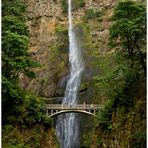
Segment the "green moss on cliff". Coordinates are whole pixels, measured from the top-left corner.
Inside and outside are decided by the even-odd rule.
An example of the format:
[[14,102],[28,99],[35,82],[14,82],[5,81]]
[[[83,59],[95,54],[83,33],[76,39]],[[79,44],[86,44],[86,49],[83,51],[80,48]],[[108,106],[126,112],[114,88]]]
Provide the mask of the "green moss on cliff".
[[100,21],[102,21],[101,15],[102,17],[102,12],[98,10],[90,9],[89,8],[86,12],[86,13],[84,17],[84,18],[86,22],[90,19],[94,19]]
[[52,77],[51,75],[51,79],[54,79],[55,83],[56,83],[61,76],[66,73],[68,72],[64,72],[69,70],[67,70],[68,64],[67,66],[68,62],[68,32],[67,28],[64,27],[66,26],[59,26],[61,25],[57,26],[55,30],[55,34],[57,38],[57,39],[53,44],[53,45],[49,47],[49,66],[51,71]]

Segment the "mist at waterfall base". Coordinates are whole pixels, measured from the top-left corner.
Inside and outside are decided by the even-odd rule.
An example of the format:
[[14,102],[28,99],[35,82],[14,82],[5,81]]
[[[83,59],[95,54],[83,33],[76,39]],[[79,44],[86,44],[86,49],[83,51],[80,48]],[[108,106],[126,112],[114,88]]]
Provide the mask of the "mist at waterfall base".
[[[65,92],[65,96],[62,101],[62,104],[65,104],[73,106],[77,104],[78,102],[77,97],[77,93],[80,85],[81,79],[81,74],[83,70],[83,66],[80,49],[77,43],[76,39],[76,35],[73,28],[72,19],[72,5],[71,0],[68,0],[68,13],[69,27],[68,31],[69,39],[69,53],[70,71],[70,77],[67,83],[66,89]],[[59,115],[56,122],[56,128],[57,136],[59,140],[60,144],[62,148],[78,148],[80,147],[79,134],[79,123],[78,119],[77,114],[73,113],[66,113],[68,114]]]

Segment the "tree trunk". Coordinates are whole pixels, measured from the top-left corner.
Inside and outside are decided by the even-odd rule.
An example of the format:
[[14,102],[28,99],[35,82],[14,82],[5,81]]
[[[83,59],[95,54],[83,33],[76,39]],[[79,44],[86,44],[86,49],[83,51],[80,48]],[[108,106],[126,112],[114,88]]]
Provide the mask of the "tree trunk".
[[139,47],[137,47],[138,51],[140,55],[141,60],[140,58],[140,60],[142,64],[144,72],[144,76],[146,77],[146,68],[145,59],[143,54],[142,51],[141,52]]

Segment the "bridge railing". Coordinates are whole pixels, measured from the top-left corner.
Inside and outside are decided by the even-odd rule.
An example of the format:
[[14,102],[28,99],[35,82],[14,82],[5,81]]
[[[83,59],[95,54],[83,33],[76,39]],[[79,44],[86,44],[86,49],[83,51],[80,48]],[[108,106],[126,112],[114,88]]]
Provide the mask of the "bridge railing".
[[85,104],[71,105],[56,104],[47,104],[46,107],[46,109],[53,110],[72,110],[70,109],[77,110],[91,110],[91,109],[95,110],[99,110],[103,108],[103,106],[101,105],[89,104]]

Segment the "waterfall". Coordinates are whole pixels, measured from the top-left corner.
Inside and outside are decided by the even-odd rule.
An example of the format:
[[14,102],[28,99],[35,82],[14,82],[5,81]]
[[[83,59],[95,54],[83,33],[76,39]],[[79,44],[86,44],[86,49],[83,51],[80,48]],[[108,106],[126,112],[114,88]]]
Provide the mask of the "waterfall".
[[[71,0],[68,0],[68,13],[69,27],[68,31],[69,39],[69,53],[70,71],[70,77],[67,83],[66,89],[65,92],[65,96],[62,101],[62,104],[72,105],[76,105],[78,101],[77,98],[77,93],[80,85],[81,77],[81,73],[83,70],[83,64],[82,62],[80,49],[77,43],[76,37],[76,33],[74,31],[72,21],[72,5]],[[59,115],[57,119],[56,128],[57,135],[60,142],[62,148],[79,148],[79,138],[78,140],[79,134],[79,125],[77,117],[75,113],[66,113],[68,114]]]

